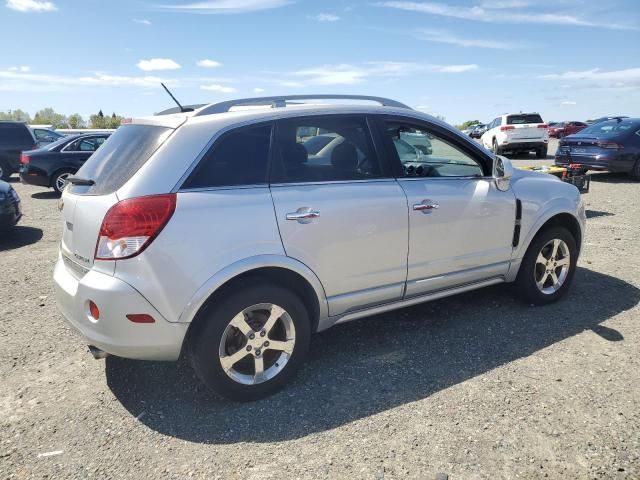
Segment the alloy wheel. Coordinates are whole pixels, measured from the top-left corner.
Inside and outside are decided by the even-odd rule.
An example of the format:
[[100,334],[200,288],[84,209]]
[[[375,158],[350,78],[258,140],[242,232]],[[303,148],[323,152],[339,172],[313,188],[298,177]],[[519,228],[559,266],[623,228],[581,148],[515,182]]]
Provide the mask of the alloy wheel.
[[537,256],[534,271],[534,277],[537,287],[543,294],[550,295],[556,293],[562,286],[567,278],[569,272],[571,260],[569,248],[567,244],[561,239],[553,239],[545,244]]
[[61,193],[64,189],[67,183],[67,179],[71,176],[71,173],[62,173],[57,177],[55,181],[56,185],[56,189]]
[[269,303],[263,303],[250,306],[237,314],[228,324],[222,336],[219,347],[219,360],[222,368],[228,377],[238,383],[246,385],[256,385],[272,379],[282,371],[290,359],[294,349],[296,337],[294,324],[290,315],[280,306]]

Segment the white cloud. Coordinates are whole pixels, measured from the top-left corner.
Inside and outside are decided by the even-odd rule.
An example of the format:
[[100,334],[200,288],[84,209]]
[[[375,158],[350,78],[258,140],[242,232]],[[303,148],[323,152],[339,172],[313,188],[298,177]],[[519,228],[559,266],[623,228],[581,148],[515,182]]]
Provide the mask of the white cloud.
[[419,105],[414,108],[417,110],[423,111],[427,112],[430,111],[431,108],[430,105]]
[[202,85],[201,84],[200,89],[210,91],[225,93],[231,93],[236,91],[236,89],[232,87],[225,86],[218,84],[210,84],[208,85]]
[[178,12],[189,13],[218,14],[237,14],[264,10],[282,7],[294,3],[293,0],[208,0],[182,5],[157,5],[158,8],[170,10]]
[[134,18],[133,21],[135,23],[141,24],[146,26],[150,26],[152,22],[146,19],[138,19]]
[[163,58],[154,58],[147,60],[140,60],[137,64],[138,68],[144,71],[148,71],[171,70],[180,69],[181,67],[178,63],[171,59]]
[[573,84],[564,83],[559,87],[565,89],[597,89],[601,88],[628,89],[636,89],[640,88],[640,67],[620,70],[606,71],[598,68],[582,71],[568,71],[563,73],[542,75],[538,77],[547,80],[559,80],[565,82],[573,82]]
[[45,12],[58,10],[56,6],[53,2],[48,1],[32,0],[6,0],[6,7],[13,10],[21,12]]
[[0,77],[2,90],[7,91],[33,92],[58,91],[85,86],[92,87],[103,87],[124,86],[146,88],[159,88],[161,82],[173,85],[175,81],[160,78],[153,76],[123,76],[113,75],[101,72],[97,72],[90,76],[77,77],[45,74],[37,74],[15,71],[0,71]]
[[364,69],[352,65],[344,64],[338,65],[326,65],[292,72],[292,76],[305,78],[307,83],[313,85],[348,85],[360,83],[364,81],[368,74]]
[[311,17],[311,18],[316,20],[320,22],[335,22],[341,19],[340,18],[340,17],[334,14],[328,13],[321,13]]
[[[378,6],[439,16],[449,17],[489,23],[515,23],[546,24],[593,27],[598,27],[612,29],[637,30],[637,27],[612,23],[597,23],[579,18],[573,15],[542,12],[520,11],[513,11],[516,5],[512,2],[493,2],[494,7],[470,6],[452,6],[447,4],[435,2],[393,1],[386,1],[375,4]],[[501,3],[502,8],[498,8]],[[510,5],[507,9],[507,3]]]
[[265,89],[257,87],[253,89],[253,92],[257,94],[260,93],[264,93],[265,91]]
[[448,65],[438,66],[436,65],[432,66],[433,71],[444,73],[459,73],[471,71],[479,69],[477,64],[465,64],[463,65]]
[[486,0],[481,3],[481,8],[494,9],[500,9],[521,8],[529,6],[531,4],[527,1],[521,0]]
[[419,39],[432,42],[449,44],[467,48],[469,47],[506,50],[514,50],[524,47],[520,44],[515,43],[506,39],[500,40],[476,39],[460,37],[450,32],[440,30],[420,29],[415,32],[414,36]]
[[214,68],[222,66],[222,63],[212,60],[208,59],[205,59],[198,61],[196,65],[200,67],[207,68]]
[[14,72],[21,72],[25,73],[30,71],[32,69],[28,66],[13,66],[8,68],[8,70]]
[[574,101],[563,101],[559,103],[561,104],[560,105],[570,106],[575,105],[578,103]]

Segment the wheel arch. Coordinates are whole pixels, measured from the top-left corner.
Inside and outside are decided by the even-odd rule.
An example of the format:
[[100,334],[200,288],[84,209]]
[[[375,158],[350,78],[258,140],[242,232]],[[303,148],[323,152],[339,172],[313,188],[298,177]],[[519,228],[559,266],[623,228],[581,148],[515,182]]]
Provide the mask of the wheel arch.
[[69,166],[64,166],[56,169],[49,175],[48,180],[49,188],[53,188],[53,182],[56,176],[61,173],[67,172],[72,173],[76,173],[77,169],[74,168]]
[[300,262],[289,257],[274,255],[262,255],[242,260],[233,264],[218,272],[207,281],[190,300],[180,316],[179,322],[191,323],[184,341],[189,338],[189,334],[196,329],[208,307],[232,288],[237,288],[249,279],[260,278],[272,284],[278,284],[291,289],[299,295],[307,307],[312,321],[312,333],[322,326],[322,321],[328,317],[328,306],[324,289],[316,275],[305,265]]
[[579,220],[573,213],[566,211],[562,211],[549,214],[538,223],[535,227],[531,229],[525,240],[520,246],[518,250],[518,254],[515,260],[513,260],[506,279],[509,282],[514,281],[520,268],[521,261],[533,241],[543,232],[550,228],[560,226],[568,229],[576,241],[579,255],[581,250],[583,237],[583,228]]

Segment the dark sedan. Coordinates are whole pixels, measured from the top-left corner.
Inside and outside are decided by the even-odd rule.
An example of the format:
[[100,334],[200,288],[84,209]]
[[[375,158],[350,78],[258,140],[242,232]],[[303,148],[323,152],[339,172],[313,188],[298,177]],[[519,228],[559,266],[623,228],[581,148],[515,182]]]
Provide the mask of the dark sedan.
[[0,231],[13,226],[19,221],[22,215],[20,203],[20,200],[16,192],[9,183],[0,180]]
[[40,149],[23,152],[20,159],[21,164],[20,177],[23,183],[52,188],[59,193],[63,190],[68,177],[74,175],[85,162],[102,144],[109,137],[111,133],[95,133],[91,134],[82,134],[69,136]]
[[595,124],[573,135],[567,136],[561,140],[555,158],[555,165],[566,166],[570,164],[580,164],[592,170],[599,170],[628,173],[634,180],[640,180],[640,118],[634,118],[608,120]]

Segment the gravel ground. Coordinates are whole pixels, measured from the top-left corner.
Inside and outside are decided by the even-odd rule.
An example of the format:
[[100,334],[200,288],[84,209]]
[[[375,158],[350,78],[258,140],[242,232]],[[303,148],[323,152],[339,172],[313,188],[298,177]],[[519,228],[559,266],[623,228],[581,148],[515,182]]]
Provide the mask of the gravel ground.
[[597,175],[587,196],[589,227],[573,288],[565,301],[540,309],[515,302],[506,286],[498,286],[342,325],[314,336],[308,363],[291,387],[266,400],[251,404],[235,404],[209,395],[185,364],[138,362],[119,359],[93,360],[81,341],[56,312],[51,278],[60,230],[55,195],[37,188],[13,183],[23,201],[25,218],[11,234],[0,233],[0,478],[208,478],[241,479],[299,478],[430,479],[443,472],[451,479],[498,478],[640,478],[640,229],[640,185],[621,176]]

